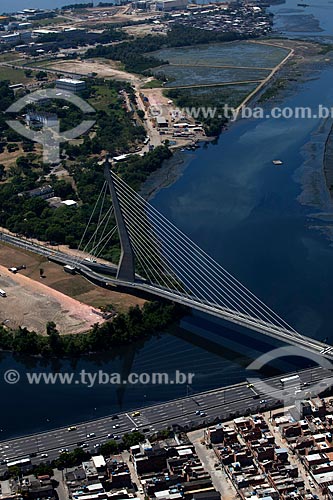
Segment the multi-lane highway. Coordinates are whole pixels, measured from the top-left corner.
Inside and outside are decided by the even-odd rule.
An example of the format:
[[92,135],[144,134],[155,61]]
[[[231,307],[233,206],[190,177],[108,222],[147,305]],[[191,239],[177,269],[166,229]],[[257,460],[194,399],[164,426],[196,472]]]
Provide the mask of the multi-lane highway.
[[[0,442],[0,463],[2,469],[6,468],[6,462],[31,456],[31,461],[36,464],[45,461],[52,460],[58,457],[61,449],[66,449],[70,451],[80,446],[87,450],[98,453],[98,445],[112,439],[111,434],[116,439],[120,440],[123,434],[136,429],[147,435],[171,426],[179,426],[185,429],[228,419],[236,414],[241,415],[248,412],[254,412],[275,407],[278,400],[285,399],[287,392],[293,399],[295,391],[294,387],[287,389],[282,387],[280,376],[264,380],[270,389],[264,388],[264,384],[261,380],[253,386],[247,382],[215,390],[197,394],[165,403],[117,415],[113,415],[93,421],[76,424],[72,430],[68,427]],[[327,387],[327,383],[322,380],[332,378],[331,372],[319,367],[298,372],[302,386],[306,392],[311,391],[311,387],[315,382],[323,390]]]

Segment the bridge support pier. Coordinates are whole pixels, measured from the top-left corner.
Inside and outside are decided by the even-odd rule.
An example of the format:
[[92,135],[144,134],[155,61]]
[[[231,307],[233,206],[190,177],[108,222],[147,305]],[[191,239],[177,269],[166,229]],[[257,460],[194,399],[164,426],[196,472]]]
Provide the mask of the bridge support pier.
[[135,281],[135,261],[134,254],[121,208],[113,179],[109,158],[107,155],[104,165],[104,174],[105,178],[108,183],[112,199],[113,206],[121,247],[121,254],[118,266],[117,279],[124,281],[133,282]]

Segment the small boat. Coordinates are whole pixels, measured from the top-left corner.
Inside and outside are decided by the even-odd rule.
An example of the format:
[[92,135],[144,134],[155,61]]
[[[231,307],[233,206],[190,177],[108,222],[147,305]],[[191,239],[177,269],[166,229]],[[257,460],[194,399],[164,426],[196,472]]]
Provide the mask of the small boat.
[[297,6],[302,7],[307,7],[310,5],[308,4],[302,3],[298,3]]
[[272,162],[273,164],[278,166],[283,165],[283,161],[279,160],[273,160]]

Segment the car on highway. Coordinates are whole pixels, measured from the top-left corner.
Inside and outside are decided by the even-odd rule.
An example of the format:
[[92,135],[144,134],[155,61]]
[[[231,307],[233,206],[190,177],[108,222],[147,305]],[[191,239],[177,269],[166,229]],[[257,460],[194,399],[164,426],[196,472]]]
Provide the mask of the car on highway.
[[97,435],[93,432],[89,433],[85,436],[88,438],[91,438],[96,436]]
[[37,453],[35,452],[33,452],[29,454],[29,457],[32,458],[37,457]]
[[59,450],[59,454],[66,453],[67,453],[69,452],[68,448],[62,448]]
[[117,415],[113,415],[111,418],[111,420],[114,420],[119,419],[119,416]]
[[113,439],[115,440],[119,440],[120,438],[120,436],[118,435],[114,435]]
[[114,438],[114,434],[110,433],[108,433],[107,436],[108,439],[113,439]]
[[80,448],[87,448],[89,445],[86,443],[82,443],[80,446]]
[[200,409],[199,411],[198,409],[195,413],[196,415],[200,415],[201,413]]
[[131,432],[135,432],[139,431],[139,428],[137,427],[133,427],[131,430]]
[[132,413],[132,417],[136,417],[141,415],[140,411],[136,411]]
[[246,387],[248,388],[252,388],[255,386],[251,383],[248,383]]
[[41,458],[48,458],[48,454],[46,453],[42,453],[41,456]]
[[262,399],[261,401],[260,399],[260,404],[266,404],[267,402],[267,400],[266,399]]
[[68,430],[69,432],[77,430],[77,427],[75,426],[71,426],[67,428],[69,429]]
[[114,426],[113,424],[113,429],[116,429],[120,427],[120,424],[115,424]]

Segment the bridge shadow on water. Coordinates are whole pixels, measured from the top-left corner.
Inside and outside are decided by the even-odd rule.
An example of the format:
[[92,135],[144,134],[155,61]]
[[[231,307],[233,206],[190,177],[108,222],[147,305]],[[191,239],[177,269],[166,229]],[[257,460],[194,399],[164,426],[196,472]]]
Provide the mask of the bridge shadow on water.
[[206,352],[217,355],[223,359],[228,360],[239,365],[240,370],[246,369],[246,376],[257,376],[266,377],[306,368],[313,365],[313,362],[305,357],[297,357],[293,356],[274,359],[266,365],[258,372],[254,373],[247,369],[251,362],[262,355],[280,347],[286,346],[286,344],[278,340],[259,333],[232,325],[226,325],[224,321],[212,316],[198,312],[193,312],[193,315],[183,319],[180,324],[181,328],[172,333],[177,337],[184,340]]

